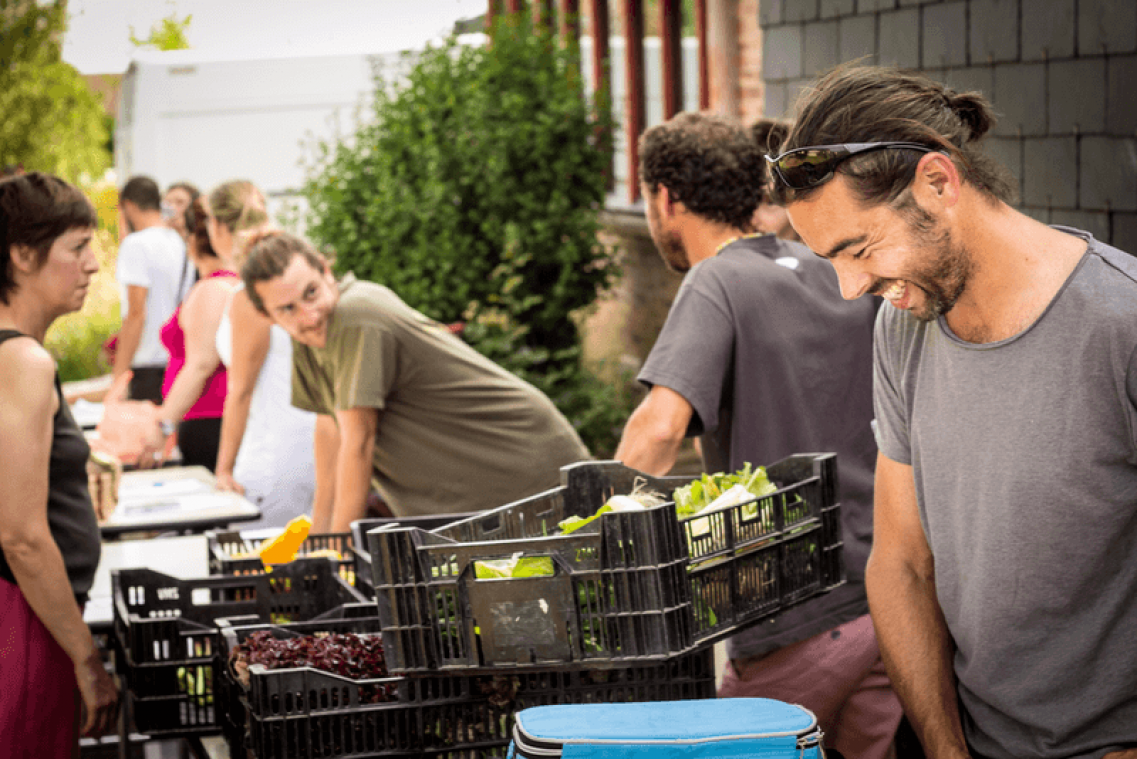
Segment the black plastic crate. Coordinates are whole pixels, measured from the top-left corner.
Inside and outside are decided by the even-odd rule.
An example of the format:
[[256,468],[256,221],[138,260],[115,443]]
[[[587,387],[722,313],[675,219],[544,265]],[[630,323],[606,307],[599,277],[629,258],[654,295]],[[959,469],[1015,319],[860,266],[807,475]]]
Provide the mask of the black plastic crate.
[[266,574],[182,580],[147,569],[126,569],[112,571],[116,670],[134,697],[133,717],[139,732],[155,736],[173,736],[219,732],[216,661],[219,625],[229,618],[257,622],[309,620],[323,616],[337,619],[366,599],[340,578],[331,562],[315,558],[278,566]]
[[[559,663],[658,659],[702,647],[843,582],[835,454],[802,454],[765,467],[778,491],[733,507],[679,520],[671,503],[642,511],[607,513],[589,527],[568,535],[557,534],[557,523],[570,516],[590,517],[613,494],[630,493],[638,482],[669,496],[674,488],[692,481],[690,477],[651,477],[614,462],[585,462],[562,468],[562,486],[430,532],[399,527],[369,532],[376,596],[390,667],[398,673],[495,667],[539,667]],[[478,579],[476,564],[516,556],[548,558],[554,573],[548,576]]]
[[[219,621],[219,644],[216,669],[218,680],[216,691],[220,727],[229,747],[231,759],[245,759],[253,747],[249,744],[246,689],[237,682],[229,666],[230,654],[238,639],[242,640],[252,631],[264,629],[286,629],[275,626],[256,623],[247,618],[231,618]],[[285,626],[291,633],[299,635],[332,632],[353,632],[378,630],[378,624],[373,603],[354,603],[341,606],[330,612],[321,615],[314,621],[295,623]],[[247,628],[244,634],[239,636],[235,631]]]
[[355,586],[366,596],[374,598],[373,575],[371,560],[370,545],[367,535],[372,530],[381,527],[387,529],[397,526],[413,527],[425,530],[433,530],[473,516],[473,512],[409,517],[366,518],[351,523],[351,540],[350,544],[356,581]]
[[[571,703],[699,699],[715,697],[714,653],[710,649],[653,663],[601,668],[580,667],[479,675],[447,674],[352,680],[309,668],[269,671],[256,664],[249,669],[249,688],[243,690],[248,706],[248,745],[258,759],[292,759],[388,757],[504,757],[511,736],[514,717],[519,710],[538,705]],[[317,623],[274,627],[241,627],[225,632],[224,649],[229,650],[257,630],[271,629],[276,637],[323,632],[377,633],[378,619],[320,629]],[[392,701],[366,704],[366,696],[380,688],[391,691]]]
[[[262,574],[265,570],[262,560],[257,555],[249,556],[243,554],[255,553],[269,538],[250,538],[237,531],[211,531],[206,533],[208,544],[210,574],[218,575]],[[335,551],[340,558],[324,557],[337,565],[341,577],[354,587],[356,578],[356,563],[352,549],[352,533],[327,533],[323,534],[309,534],[297,550],[296,559],[308,558],[312,554],[319,551]]]

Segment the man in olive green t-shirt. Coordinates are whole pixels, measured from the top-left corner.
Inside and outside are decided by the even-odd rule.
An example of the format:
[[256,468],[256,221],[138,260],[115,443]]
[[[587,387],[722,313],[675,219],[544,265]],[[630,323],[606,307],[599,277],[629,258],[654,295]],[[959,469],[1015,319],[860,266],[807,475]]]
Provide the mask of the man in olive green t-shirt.
[[316,438],[317,493],[312,530],[348,531],[351,521],[363,517],[372,477],[395,516],[479,511],[500,506],[557,485],[561,466],[590,457],[571,424],[540,391],[482,356],[442,326],[409,307],[388,288],[348,276],[337,283],[322,257],[300,238],[275,231],[253,244],[242,272],[252,302],[293,337],[293,405],[320,414]]

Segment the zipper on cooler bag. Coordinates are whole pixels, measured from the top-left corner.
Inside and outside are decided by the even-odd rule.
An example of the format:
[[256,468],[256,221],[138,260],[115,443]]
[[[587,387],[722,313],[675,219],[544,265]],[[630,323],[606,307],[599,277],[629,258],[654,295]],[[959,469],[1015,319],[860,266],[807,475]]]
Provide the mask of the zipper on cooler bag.
[[518,724],[514,726],[514,742],[515,756],[525,759],[554,759],[562,755],[563,743],[559,741],[547,741],[535,738],[524,733]]
[[[538,739],[525,733],[519,724],[514,725],[514,755],[508,759],[556,759],[562,756],[565,743],[585,742],[590,743],[621,743],[621,740],[604,741],[586,740],[571,740],[554,741]],[[818,759],[825,759],[826,755],[822,744],[823,734],[816,722],[804,733],[798,734],[796,738],[796,746],[798,753],[798,759],[804,759],[807,751],[816,748]],[[633,743],[671,743],[665,740],[648,741],[638,740]],[[748,736],[753,738],[772,737],[778,734]],[[679,743],[699,743],[703,740],[691,740],[689,741],[675,741]]]
[[823,733],[819,728],[810,734],[800,735],[797,739],[797,746],[799,753],[799,759],[803,758],[808,749],[816,748],[818,759],[826,759],[826,755],[822,743]]

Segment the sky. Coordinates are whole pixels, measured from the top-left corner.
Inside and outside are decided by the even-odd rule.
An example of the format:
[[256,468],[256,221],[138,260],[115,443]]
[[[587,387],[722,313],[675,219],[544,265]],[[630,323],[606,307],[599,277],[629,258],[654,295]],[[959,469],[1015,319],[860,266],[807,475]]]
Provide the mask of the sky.
[[132,26],[136,37],[146,38],[152,25],[173,14],[179,19],[193,15],[186,34],[191,47],[201,52],[216,52],[224,55],[239,52],[242,57],[271,57],[308,54],[388,52],[416,47],[428,40],[447,34],[457,20],[483,14],[488,0],[68,0],[70,21],[63,45],[63,58],[84,74],[111,74],[125,72],[135,47],[129,40]]

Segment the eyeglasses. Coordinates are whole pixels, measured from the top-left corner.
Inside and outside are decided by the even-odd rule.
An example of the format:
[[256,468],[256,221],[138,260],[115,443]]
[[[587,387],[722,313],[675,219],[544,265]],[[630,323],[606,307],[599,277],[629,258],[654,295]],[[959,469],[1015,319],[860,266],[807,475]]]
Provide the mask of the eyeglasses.
[[907,142],[870,142],[812,146],[799,148],[787,151],[776,157],[764,156],[777,178],[789,189],[800,190],[816,187],[832,177],[840,163],[857,154],[882,149],[910,149],[928,153],[938,150],[923,144]]

